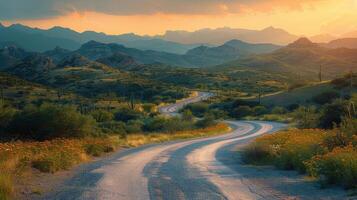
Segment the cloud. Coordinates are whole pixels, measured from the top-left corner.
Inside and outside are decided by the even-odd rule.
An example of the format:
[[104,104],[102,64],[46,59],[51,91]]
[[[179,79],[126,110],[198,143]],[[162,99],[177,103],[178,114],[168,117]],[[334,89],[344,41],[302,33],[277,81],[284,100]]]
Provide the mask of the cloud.
[[54,17],[64,15],[75,12],[83,12],[88,11],[116,15],[147,15],[159,13],[170,14],[212,15],[213,14],[234,13],[234,14],[246,11],[269,11],[276,8],[297,9],[301,9],[304,4],[311,4],[324,0],[0,0],[0,20],[32,19],[36,19]]

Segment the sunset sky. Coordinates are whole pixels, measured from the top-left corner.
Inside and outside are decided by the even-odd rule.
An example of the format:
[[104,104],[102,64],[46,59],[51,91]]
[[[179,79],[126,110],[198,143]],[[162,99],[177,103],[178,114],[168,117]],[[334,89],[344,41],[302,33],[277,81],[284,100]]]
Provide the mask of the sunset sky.
[[234,28],[262,29],[269,26],[281,28],[295,34],[308,36],[317,34],[328,33],[337,35],[357,30],[357,0],[0,0],[0,22],[6,25],[14,23],[20,23],[39,28],[49,28],[55,26],[68,27],[78,31],[93,30],[110,34],[118,34],[131,32],[143,35],[150,35],[161,34],[168,30],[186,30],[191,31],[203,28],[229,27]]

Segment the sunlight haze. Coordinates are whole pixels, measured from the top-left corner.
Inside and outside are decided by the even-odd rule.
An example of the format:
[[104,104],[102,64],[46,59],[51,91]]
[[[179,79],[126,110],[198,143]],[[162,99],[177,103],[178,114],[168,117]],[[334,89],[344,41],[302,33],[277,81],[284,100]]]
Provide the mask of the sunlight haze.
[[256,29],[261,29],[271,26],[284,29],[294,34],[308,36],[327,33],[334,35],[344,34],[357,29],[353,22],[357,21],[357,0],[301,0],[297,1],[269,0],[264,1],[260,0],[246,1],[248,0],[218,1],[209,0],[205,1],[170,1],[166,0],[150,1],[129,1],[121,0],[99,1],[83,1],[79,0],[69,1],[48,1],[44,3],[40,0],[29,0],[21,7],[15,5],[20,1],[16,0],[11,2],[0,1],[0,20],[6,25],[19,23],[34,27],[45,28],[50,28],[54,26],[63,26],[79,31],[92,30],[109,34],[136,33],[142,35],[153,35],[162,34],[169,30],[181,30],[192,31],[205,28],[215,28],[222,27]]

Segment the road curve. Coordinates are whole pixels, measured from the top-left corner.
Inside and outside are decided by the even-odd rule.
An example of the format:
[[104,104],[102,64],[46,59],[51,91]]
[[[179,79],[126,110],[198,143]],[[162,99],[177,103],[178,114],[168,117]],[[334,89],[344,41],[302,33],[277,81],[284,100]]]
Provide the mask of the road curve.
[[[285,125],[271,122],[243,121],[226,121],[233,127],[233,131],[225,135],[191,140],[184,140],[144,146],[121,151],[105,159],[84,165],[77,169],[74,177],[67,181],[63,187],[47,196],[43,199],[83,199],[116,200],[181,199],[207,200],[214,199],[287,199],[294,195],[294,191],[280,192],[269,186],[270,182],[262,185],[247,179],[247,170],[242,168],[236,153],[232,153],[232,149],[238,145],[246,144],[254,138],[263,134],[270,133],[285,127]],[[164,107],[159,110],[166,114],[170,114],[189,102],[195,102],[210,95],[209,93],[199,93],[198,96],[174,105]],[[249,172],[248,175],[252,176],[260,172]],[[309,187],[303,187],[307,192]]]
[[[60,190],[46,197],[46,199],[113,199],[134,200],[163,199],[227,199],[229,195],[224,185],[220,184],[220,181],[212,176],[220,176],[204,170],[206,161],[203,155],[208,155],[211,163],[206,167],[211,167],[211,165],[224,167],[223,163],[215,160],[214,152],[224,146],[239,141],[250,139],[273,130],[283,127],[283,125],[274,123],[262,122],[229,122],[236,128],[231,133],[210,138],[204,138],[192,140],[180,141],[145,146],[138,148],[125,150],[118,153],[107,159],[85,165],[79,169],[76,175],[66,183],[64,187]],[[206,152],[205,148],[210,146],[215,145],[214,151],[210,150]],[[242,190],[242,194],[248,195],[250,189]],[[200,149],[204,150],[202,153]]]
[[197,102],[205,100],[213,96],[214,96],[214,94],[209,92],[197,92],[197,95],[185,99],[177,102],[177,103],[164,106],[163,106],[159,108],[159,112],[166,115],[176,115],[178,111],[186,105],[188,104]]

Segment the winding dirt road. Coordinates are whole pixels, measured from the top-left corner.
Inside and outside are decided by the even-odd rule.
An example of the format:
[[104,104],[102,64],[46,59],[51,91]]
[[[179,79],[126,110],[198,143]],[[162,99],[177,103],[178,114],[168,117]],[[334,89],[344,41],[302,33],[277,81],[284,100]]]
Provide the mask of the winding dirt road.
[[[226,121],[233,127],[233,131],[227,134],[215,137],[190,140],[184,140],[160,144],[148,145],[137,148],[121,151],[106,159],[84,165],[77,170],[75,176],[66,182],[65,186],[49,195],[44,199],[85,199],[118,200],[181,199],[203,200],[218,199],[314,199],[334,199],[339,193],[334,190],[325,190],[322,194],[312,183],[308,183],[293,172],[280,172],[270,169],[259,169],[243,165],[239,160],[239,154],[233,151],[237,146],[246,144],[255,137],[282,129],[286,125],[270,122],[240,121]],[[211,95],[207,93],[199,93],[199,96],[161,109],[161,112],[168,113],[176,112],[182,105],[199,100]]]

